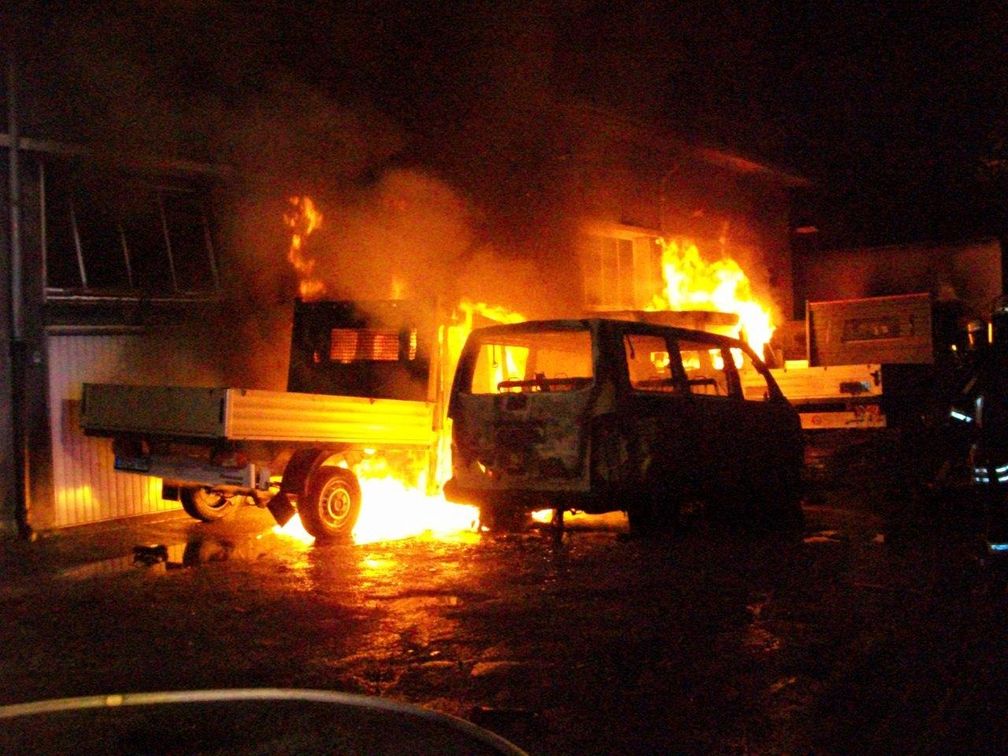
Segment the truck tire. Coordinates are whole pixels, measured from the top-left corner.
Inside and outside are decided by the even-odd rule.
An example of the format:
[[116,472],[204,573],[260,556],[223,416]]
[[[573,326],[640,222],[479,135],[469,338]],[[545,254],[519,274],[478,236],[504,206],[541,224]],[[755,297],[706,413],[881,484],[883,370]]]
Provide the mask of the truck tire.
[[179,490],[180,501],[185,512],[195,519],[205,522],[212,522],[222,519],[234,508],[234,500],[204,487],[184,487]]
[[361,503],[361,491],[356,477],[347,469],[334,467],[320,467],[311,475],[305,495],[299,498],[297,508],[304,529],[318,540],[348,540],[358,519]]

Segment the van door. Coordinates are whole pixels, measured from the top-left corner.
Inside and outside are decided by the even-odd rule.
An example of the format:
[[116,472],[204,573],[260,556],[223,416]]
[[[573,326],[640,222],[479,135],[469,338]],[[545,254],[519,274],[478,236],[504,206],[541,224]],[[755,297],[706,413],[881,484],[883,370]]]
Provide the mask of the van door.
[[[799,416],[780,391],[766,367],[744,349],[731,349],[732,359],[729,369],[739,383],[745,386],[737,411],[738,421],[736,428],[737,444],[745,450],[746,467],[752,488],[758,491],[768,492],[783,488],[796,490],[779,492],[785,494],[794,494],[800,485],[800,474],[804,461],[803,438]],[[746,373],[745,381],[741,381],[740,373]]]
[[585,421],[594,385],[594,366],[591,331],[584,321],[565,321],[560,323],[493,327],[472,333],[459,363],[450,410],[453,426],[453,490],[474,489],[478,491],[555,493],[583,491],[587,487]]
[[699,334],[693,337],[677,339],[675,355],[676,366],[682,373],[691,403],[694,441],[690,453],[695,487],[702,496],[729,494],[740,488],[743,477],[740,462],[750,451],[736,431],[736,411],[741,398],[737,383],[732,381],[725,367],[725,353],[719,341],[712,338],[708,341]]
[[698,441],[696,407],[682,371],[678,369],[675,343],[668,331],[644,326],[623,329],[621,350],[625,387],[615,413],[616,430],[625,459],[623,468],[613,473],[617,478],[611,487],[632,498],[641,487],[665,495],[661,498],[677,500],[694,487],[696,471],[692,462],[693,451]]

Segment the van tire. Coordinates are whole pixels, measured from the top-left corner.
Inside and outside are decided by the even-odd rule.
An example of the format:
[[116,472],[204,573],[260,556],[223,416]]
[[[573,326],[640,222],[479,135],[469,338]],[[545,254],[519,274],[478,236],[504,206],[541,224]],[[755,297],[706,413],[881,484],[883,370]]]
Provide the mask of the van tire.
[[229,514],[234,508],[238,497],[230,498],[222,494],[216,493],[206,487],[180,487],[179,497],[183,509],[187,514],[195,519],[205,522],[212,522],[220,520]]
[[505,533],[521,532],[529,522],[530,517],[529,513],[522,509],[495,504],[482,504],[479,508],[479,519],[480,527],[492,532]]
[[627,511],[630,529],[631,533],[637,535],[651,535],[664,532],[674,532],[679,528],[680,502],[677,496],[661,493],[659,488],[649,487],[631,495]]

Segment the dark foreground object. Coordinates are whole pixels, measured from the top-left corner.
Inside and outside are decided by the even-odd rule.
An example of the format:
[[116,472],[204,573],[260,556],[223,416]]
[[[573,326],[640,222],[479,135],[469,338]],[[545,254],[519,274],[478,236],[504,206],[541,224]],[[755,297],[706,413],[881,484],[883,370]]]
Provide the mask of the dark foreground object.
[[297,753],[399,754],[521,755],[525,752],[495,734],[466,721],[410,705],[360,695],[310,690],[248,689],[146,693],[71,698],[0,707],[0,753],[202,754]]

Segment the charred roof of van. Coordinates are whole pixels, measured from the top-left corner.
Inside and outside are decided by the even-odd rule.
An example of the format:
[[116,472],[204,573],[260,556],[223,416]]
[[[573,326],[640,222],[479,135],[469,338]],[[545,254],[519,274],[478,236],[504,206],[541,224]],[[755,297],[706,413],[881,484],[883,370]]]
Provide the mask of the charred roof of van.
[[532,320],[516,323],[487,326],[474,329],[471,335],[482,334],[489,336],[503,335],[508,333],[557,331],[558,330],[593,330],[610,329],[614,331],[629,330],[639,333],[664,333],[683,338],[701,338],[715,343],[748,349],[747,345],[739,339],[710,331],[617,318],[593,317],[592,318]]

